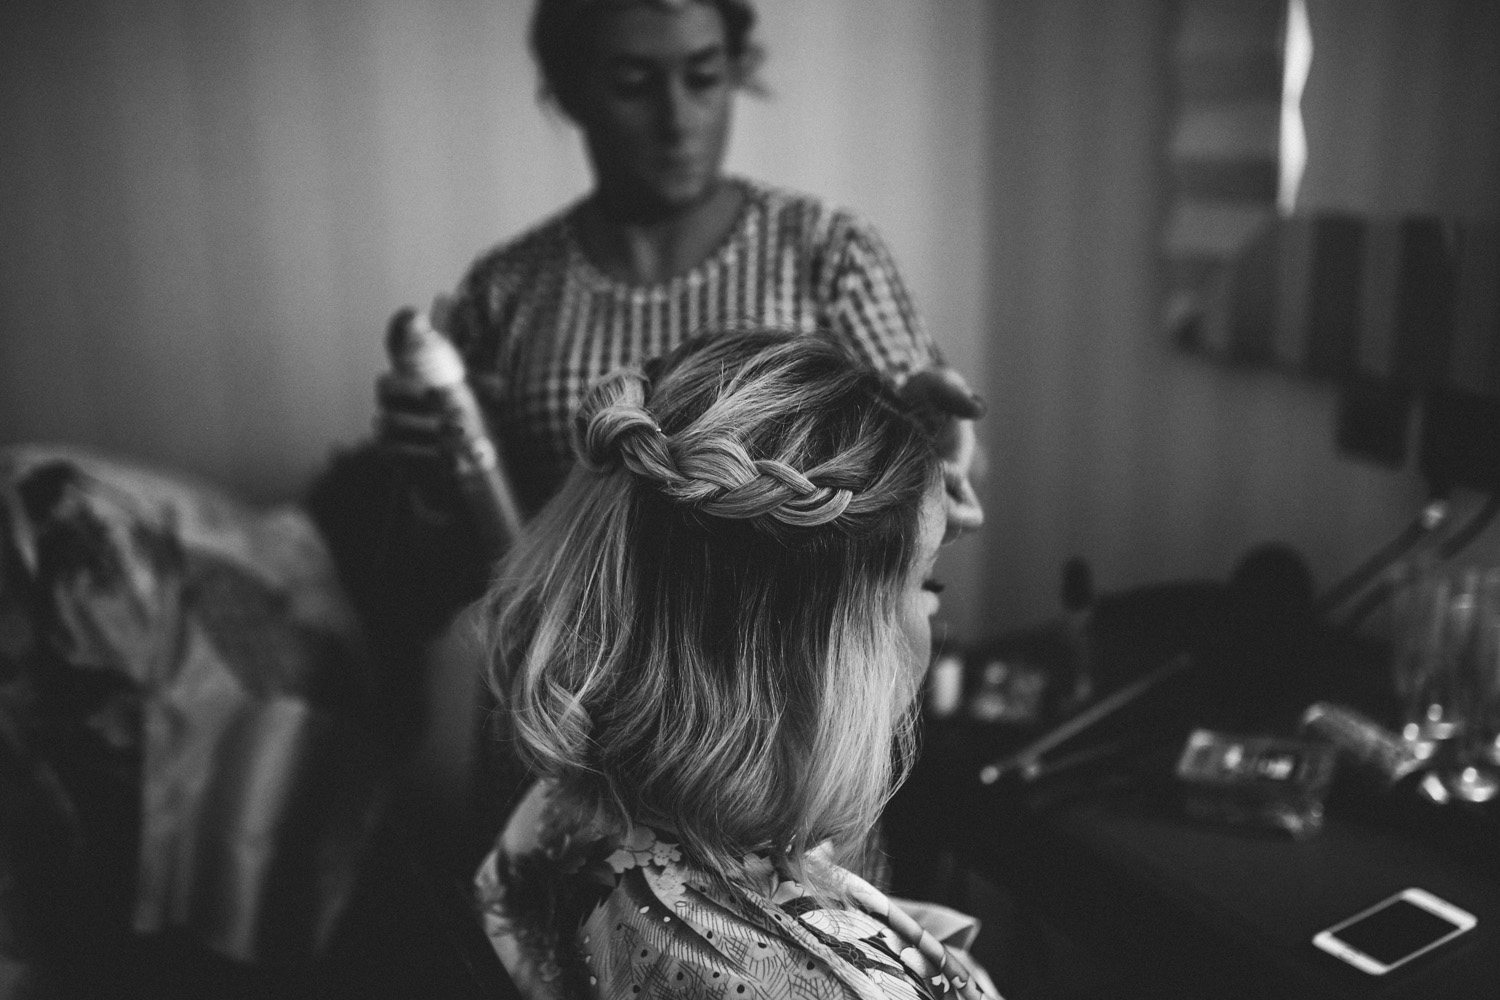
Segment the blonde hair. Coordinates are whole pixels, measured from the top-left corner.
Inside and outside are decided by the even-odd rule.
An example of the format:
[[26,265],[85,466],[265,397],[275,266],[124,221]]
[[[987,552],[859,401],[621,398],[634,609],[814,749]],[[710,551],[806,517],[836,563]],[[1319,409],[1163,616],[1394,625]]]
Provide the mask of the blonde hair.
[[520,758],[536,775],[555,780],[621,828],[639,822],[674,833],[695,863],[732,880],[747,854],[763,852],[818,888],[819,877],[801,864],[808,849],[831,839],[839,860],[856,863],[881,807],[908,770],[914,750],[913,706],[920,679],[896,630],[897,598],[916,555],[920,507],[940,475],[932,436],[876,373],[825,336],[763,332],[694,338],[651,367],[614,373],[593,385],[576,418],[575,446],[580,460],[561,490],[505,558],[482,608],[490,653],[489,676]]

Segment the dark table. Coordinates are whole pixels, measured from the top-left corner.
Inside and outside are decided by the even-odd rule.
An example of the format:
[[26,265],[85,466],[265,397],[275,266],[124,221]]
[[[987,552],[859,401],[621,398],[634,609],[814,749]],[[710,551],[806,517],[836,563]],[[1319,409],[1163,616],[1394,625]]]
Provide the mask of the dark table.
[[[1075,951],[1100,967],[1098,996],[1334,998],[1500,998],[1500,819],[1491,807],[1437,806],[1386,791],[1345,767],[1333,784],[1323,829],[1306,840],[1192,821],[1181,811],[1171,769],[1188,731],[1195,727],[1291,734],[1297,713],[1311,700],[1349,694],[1348,676],[1328,668],[1315,684],[1286,684],[1270,698],[1251,698],[1213,671],[1189,672],[1181,684],[1170,685],[1078,742],[1117,743],[1115,752],[1049,781],[982,786],[979,767],[1034,737],[1039,728],[984,725],[965,719],[926,722],[924,754],[912,779],[892,805],[887,822],[898,869],[898,890],[918,894],[932,857],[980,872],[1066,935]],[[1475,930],[1383,976],[1365,974],[1312,946],[1314,933],[1411,885],[1426,889],[1478,916]]]
[[[1006,866],[997,876],[1047,899],[1049,912],[1064,914],[1071,929],[1129,971],[1126,981],[1177,987],[1179,994],[1266,997],[1492,998],[1500,995],[1500,883],[1478,862],[1442,848],[1403,824],[1332,812],[1320,834],[1300,842],[1277,836],[1260,836],[1195,824],[1136,796],[1104,794],[1045,808],[1011,807],[1011,816],[992,821],[993,851],[983,851],[982,833],[968,855],[975,863]],[[1313,947],[1311,938],[1320,930],[1410,885],[1424,888],[1478,916],[1478,926],[1465,936],[1384,976],[1368,976]]]

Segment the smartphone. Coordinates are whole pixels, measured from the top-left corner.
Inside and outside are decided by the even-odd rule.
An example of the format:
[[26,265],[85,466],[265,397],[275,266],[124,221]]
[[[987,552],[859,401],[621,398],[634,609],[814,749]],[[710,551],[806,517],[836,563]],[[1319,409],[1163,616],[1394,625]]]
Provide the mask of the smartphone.
[[1369,974],[1381,975],[1472,929],[1478,923],[1475,916],[1420,888],[1408,888],[1318,933],[1313,940],[1314,945]]

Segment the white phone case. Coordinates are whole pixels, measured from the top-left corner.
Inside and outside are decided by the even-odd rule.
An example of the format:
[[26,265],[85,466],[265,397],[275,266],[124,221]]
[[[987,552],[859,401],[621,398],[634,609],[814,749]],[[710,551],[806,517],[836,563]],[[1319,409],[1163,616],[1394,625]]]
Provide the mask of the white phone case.
[[[1413,887],[1401,891],[1318,933],[1313,940],[1314,945],[1369,974],[1381,975],[1472,929],[1478,922],[1474,915],[1424,890]],[[1384,961],[1370,955],[1341,937],[1341,932],[1378,912],[1403,902],[1417,906],[1452,925],[1449,930],[1436,936],[1392,961]]]

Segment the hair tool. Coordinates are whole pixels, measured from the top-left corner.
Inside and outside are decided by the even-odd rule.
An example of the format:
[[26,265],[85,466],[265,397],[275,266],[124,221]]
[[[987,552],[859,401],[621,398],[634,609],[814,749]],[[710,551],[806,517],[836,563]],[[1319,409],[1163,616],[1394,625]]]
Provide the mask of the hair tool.
[[[1107,722],[1153,698],[1157,708],[1181,709],[1183,696],[1193,703],[1207,696],[1210,712],[1221,701],[1251,703],[1256,689],[1279,686],[1279,679],[1267,673],[1268,665],[1296,658],[1288,654],[1306,639],[1313,601],[1311,577],[1301,556],[1287,546],[1273,543],[1256,546],[1240,559],[1226,584],[1213,581],[1176,581],[1094,599],[1085,569],[1071,563],[1064,570],[1064,605],[1072,612],[1087,603],[1091,668],[1102,676],[1101,697],[1066,718],[1023,747],[983,766],[976,775],[982,785],[1018,784],[1029,786],[1152,744],[1165,734],[1159,720],[1118,738],[1097,735]],[[1176,682],[1190,675],[1210,681],[1212,692],[1191,680],[1188,687]]]
[[1106,757],[1121,749],[1118,743],[1107,743],[1046,761],[1044,755],[1070,741],[1141,698],[1164,682],[1186,670],[1191,664],[1191,656],[1184,651],[1073,716],[1018,751],[982,767],[978,776],[983,785],[993,785],[1011,776],[1027,784]]
[[[1432,385],[1422,392],[1420,446],[1417,465],[1430,497],[1407,529],[1318,601],[1320,615],[1331,614],[1358,597],[1343,616],[1341,626],[1353,630],[1392,596],[1393,586],[1385,571],[1424,547],[1435,562],[1442,563],[1452,559],[1478,538],[1500,513],[1500,411],[1500,398]],[[1450,497],[1458,486],[1485,492],[1486,502],[1461,526],[1451,525]]]
[[[1464,524],[1435,545],[1435,556],[1438,563],[1448,562],[1482,533],[1500,511],[1500,492],[1488,497],[1483,507]],[[1356,627],[1391,597],[1394,589],[1389,580],[1381,580],[1367,590],[1358,602],[1353,605],[1344,617],[1343,627],[1351,629]],[[1442,519],[1429,530],[1388,560],[1379,568],[1383,571],[1391,567],[1402,557],[1413,551],[1439,533],[1448,516],[1445,509]]]
[[[1190,657],[1181,651],[1061,722],[1051,730],[1016,751],[981,767],[977,779],[986,786],[1015,782],[1029,785],[1114,755],[1124,748],[1119,741],[1107,741],[1062,754],[1053,753],[1135,702],[1189,666]],[[1092,618],[1097,626],[1101,607],[1119,619],[1122,608],[1126,617],[1163,618],[1157,613],[1163,601],[1186,606],[1188,590],[1174,586],[1149,588],[1126,597],[1100,600],[1096,597],[1092,571],[1084,559],[1073,557],[1063,565],[1061,594],[1070,642],[1069,656],[1083,661],[1075,664],[1074,693],[1086,699],[1092,695],[1098,667],[1086,633]]]

